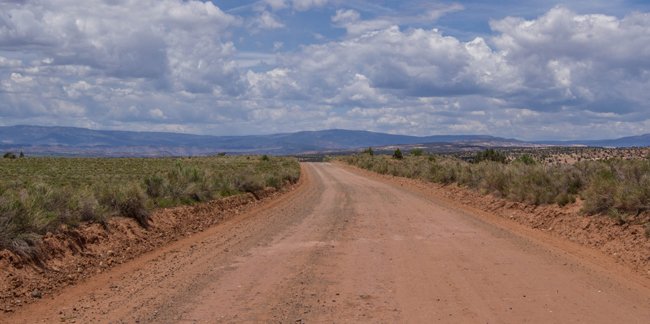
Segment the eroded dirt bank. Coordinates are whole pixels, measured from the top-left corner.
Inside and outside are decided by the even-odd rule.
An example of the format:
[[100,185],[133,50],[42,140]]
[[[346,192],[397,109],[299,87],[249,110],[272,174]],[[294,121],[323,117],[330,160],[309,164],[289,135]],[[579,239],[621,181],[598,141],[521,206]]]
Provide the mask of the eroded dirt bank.
[[56,234],[49,234],[44,237],[39,257],[36,261],[21,257],[6,250],[0,251],[0,312],[12,313],[24,305],[55,294],[63,287],[74,285],[95,275],[108,271],[115,266],[174,241],[201,231],[220,222],[245,212],[293,189],[299,185],[294,185],[277,191],[272,188],[253,194],[246,194],[229,197],[193,206],[185,206],[155,210],[151,215],[150,227],[146,229],[139,225],[134,219],[117,217],[110,219],[106,228],[100,224],[87,224],[74,228],[66,228]]
[[285,196],[219,223],[200,233],[184,238],[94,276],[89,280],[2,317],[0,321],[23,323],[63,321],[90,322],[151,322],[174,323],[255,322],[450,322],[488,322],[511,323],[532,322],[645,323],[650,316],[650,285],[645,278],[627,273],[604,255],[574,248],[575,244],[549,236],[539,237],[521,228],[507,226],[484,215],[474,215],[459,205],[405,183],[370,177],[333,164],[308,164],[303,166],[303,185]]

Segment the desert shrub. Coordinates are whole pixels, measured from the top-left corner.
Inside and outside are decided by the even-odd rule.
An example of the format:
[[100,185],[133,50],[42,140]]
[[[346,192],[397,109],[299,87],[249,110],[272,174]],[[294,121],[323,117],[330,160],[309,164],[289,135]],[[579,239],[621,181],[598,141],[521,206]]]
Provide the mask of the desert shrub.
[[394,152],[393,154],[393,158],[396,159],[401,160],[403,157],[403,155],[400,149],[398,147]]
[[11,240],[17,237],[21,233],[39,232],[40,228],[39,224],[42,217],[42,210],[33,209],[35,201],[34,197],[25,190],[20,192],[5,192],[0,201],[0,216],[3,220],[2,222],[5,226],[3,236]]
[[504,165],[490,161],[486,161],[477,165],[472,174],[473,176],[470,181],[469,185],[472,187],[481,189],[485,192],[492,193],[503,197],[508,191],[508,187],[511,181],[510,174]]
[[166,179],[159,175],[153,175],[145,178],[144,181],[145,186],[147,195],[153,198],[158,198],[163,197],[166,193],[167,189],[167,185],[165,180]]
[[270,161],[270,160],[269,156],[265,154],[266,155],[262,155],[261,160],[264,161]]
[[529,154],[523,154],[515,159],[513,162],[518,163],[522,163],[528,165],[532,165],[537,163],[537,162],[534,157],[533,157]]
[[87,222],[99,223],[107,227],[107,214],[104,206],[101,206],[96,198],[90,191],[85,191],[79,194],[78,202],[78,206],[79,216],[80,221]]
[[496,151],[481,154],[482,162],[468,163],[455,158],[443,157],[428,158],[409,155],[401,159],[392,159],[387,156],[381,156],[373,158],[363,154],[339,158],[349,163],[379,173],[420,179],[443,184],[455,183],[487,193],[491,193],[511,200],[535,204],[557,204],[561,206],[574,202],[579,195],[584,200],[583,211],[588,214],[610,214],[614,213],[633,214],[650,210],[650,161],[645,159],[629,160],[583,161],[573,165],[542,164],[523,155],[512,163],[506,164]]
[[169,196],[168,198],[185,204],[193,202],[209,200],[212,196],[211,194],[212,190],[209,184],[209,176],[206,171],[198,168],[177,163],[177,165],[167,173],[166,183],[166,190],[164,190]]
[[233,176],[227,175],[221,173],[214,176],[212,180],[212,187],[215,193],[222,197],[227,197],[238,193],[238,192],[234,185],[235,179]]
[[548,169],[542,166],[516,165],[510,167],[513,172],[511,186],[507,196],[512,200],[538,205],[553,202],[557,196],[557,189],[554,184]]
[[631,213],[638,213],[650,209],[650,163],[647,161],[619,161],[613,164],[618,184],[617,193],[615,197],[615,203],[614,207],[620,210]]
[[411,150],[410,150],[409,154],[413,156],[422,156],[424,153],[423,149],[419,148],[415,148]]
[[241,192],[245,192],[254,193],[263,189],[264,189],[264,184],[263,180],[258,177],[251,175],[246,174],[240,177],[236,178],[234,182],[234,186],[237,190]]
[[582,166],[584,170],[588,170],[587,184],[582,196],[584,200],[583,211],[588,214],[611,213],[613,209],[629,209],[632,200],[637,200],[636,204],[640,203],[637,199],[642,197],[632,195],[632,197],[626,197],[638,187],[630,176],[625,167],[617,169],[611,162],[590,162]]
[[296,167],[291,167],[283,168],[283,170],[281,174],[281,178],[286,182],[293,184],[293,183],[297,183],[300,177],[300,168],[299,164],[296,163]]
[[121,191],[120,198],[117,202],[119,211],[122,216],[128,217],[136,219],[141,226],[148,227],[149,217],[149,211],[146,206],[146,197],[140,187],[136,185],[132,185]]
[[142,227],[148,227],[149,213],[147,206],[147,199],[143,190],[136,184],[130,184],[125,186],[121,186],[109,187],[101,189],[99,193],[99,203],[107,207],[115,216],[121,216],[135,219]]
[[211,157],[187,159],[112,159],[90,158],[32,158],[16,163],[0,160],[0,241],[0,248],[7,248],[22,255],[29,256],[37,252],[40,236],[49,231],[56,231],[64,224],[75,226],[82,222],[96,222],[106,226],[108,218],[118,215],[132,218],[147,227],[150,209],[154,207],[168,207],[208,200],[218,196],[228,196],[248,191],[255,191],[270,185],[279,187],[288,182],[294,183],[300,178],[300,166],[297,160],[289,158],[270,158],[266,161],[244,157]]
[[507,156],[501,152],[497,151],[493,149],[487,149],[487,150],[476,153],[475,158],[474,156],[473,162],[478,163],[484,161],[490,161],[502,163],[506,163],[507,161]]
[[282,187],[283,183],[282,179],[279,175],[275,174],[270,174],[272,175],[268,175],[265,180],[265,186],[268,187],[272,187],[278,189],[281,187]]
[[431,161],[429,169],[429,179],[433,182],[445,184],[450,184],[456,182],[458,179],[458,175],[460,167],[459,162],[445,159],[438,161]]
[[3,158],[8,159],[16,159],[16,157],[15,153],[11,152],[6,152],[3,156]]
[[191,204],[195,202],[203,202],[211,200],[214,198],[213,190],[212,189],[207,182],[192,182],[184,189],[182,199],[181,197],[181,202],[185,204]]
[[614,209],[626,213],[638,213],[648,209],[650,202],[650,166],[647,161],[639,160],[609,160],[605,161],[584,161],[575,165],[582,178],[582,187],[581,195],[585,202],[583,209],[586,214],[609,213]]
[[25,188],[17,190],[11,189],[5,190],[0,197],[0,248],[8,248],[22,256],[27,258],[34,259],[38,256],[39,251],[38,246],[38,238],[53,224],[57,224],[60,220],[56,212],[52,210],[48,210],[47,206],[55,206],[56,202],[51,201],[52,197],[53,191],[45,185],[39,184],[37,188]]

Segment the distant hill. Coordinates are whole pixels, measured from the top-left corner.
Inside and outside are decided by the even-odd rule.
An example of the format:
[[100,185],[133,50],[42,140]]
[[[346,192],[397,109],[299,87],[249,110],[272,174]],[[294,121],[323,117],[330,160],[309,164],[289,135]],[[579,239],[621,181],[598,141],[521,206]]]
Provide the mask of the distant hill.
[[219,152],[238,153],[292,154],[314,152],[349,150],[372,146],[382,146],[402,144],[439,143],[495,142],[510,145],[517,141],[482,135],[438,136],[422,137],[388,134],[364,131],[340,130],[306,131],[282,134],[246,136],[211,136],[156,132],[141,132],[94,130],[84,128],[31,126],[16,126],[0,127],[0,150],[22,150],[28,153],[42,155],[124,156],[170,156],[215,154]]
[[[394,145],[404,145],[442,143],[487,147],[524,146],[542,145],[515,140],[483,135],[443,135],[422,137],[338,129],[318,131],[304,131],[293,133],[266,135],[240,136],[213,136],[158,132],[141,132],[94,130],[84,128],[31,126],[0,126],[0,151],[20,150],[33,155],[107,156],[173,156],[206,155],[222,152],[237,154],[251,153],[260,154],[291,154],[353,150],[365,147],[384,147]],[[556,145],[627,146],[650,146],[650,135],[608,141],[543,143]]]
[[645,147],[650,146],[650,134],[644,134],[644,135],[624,137],[616,139],[594,140],[572,141],[550,141],[536,142],[540,144],[557,145],[563,146],[576,145],[595,147]]

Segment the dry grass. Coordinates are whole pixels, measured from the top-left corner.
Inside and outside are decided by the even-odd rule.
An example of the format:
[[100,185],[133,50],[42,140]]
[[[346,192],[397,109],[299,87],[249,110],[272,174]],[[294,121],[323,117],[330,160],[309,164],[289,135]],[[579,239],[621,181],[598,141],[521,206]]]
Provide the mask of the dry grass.
[[543,204],[557,204],[562,206],[573,202],[579,197],[584,200],[583,211],[587,215],[606,214],[624,222],[650,210],[650,159],[646,158],[629,159],[613,158],[601,160],[585,160],[571,164],[548,164],[536,162],[530,155],[501,162],[487,160],[476,163],[470,163],[452,157],[430,156],[408,156],[401,160],[394,159],[388,156],[372,156],[365,154],[339,158],[350,164],[379,173],[418,179],[444,184],[454,183],[510,200],[538,205]]
[[6,248],[27,257],[38,252],[39,237],[49,231],[56,231],[63,223],[73,227],[83,222],[96,222],[104,224],[109,217],[120,216],[135,218],[142,226],[147,226],[150,212],[153,208],[195,203],[246,192],[254,192],[269,187],[279,188],[288,183],[295,183],[300,175],[299,163],[294,159],[271,157],[210,157],[204,158],[170,159],[99,159],[77,158],[46,158],[0,159],[0,248]]

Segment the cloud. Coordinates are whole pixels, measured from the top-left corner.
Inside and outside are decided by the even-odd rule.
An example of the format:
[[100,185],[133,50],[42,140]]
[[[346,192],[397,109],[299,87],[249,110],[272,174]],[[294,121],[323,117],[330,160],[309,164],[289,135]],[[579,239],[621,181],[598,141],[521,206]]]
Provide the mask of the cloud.
[[288,6],[285,0],[263,0],[263,3],[267,5],[273,10],[278,10],[286,8]]
[[329,0],[292,0],[292,5],[295,10],[300,11],[306,11],[315,8],[322,7],[328,4]]
[[[460,39],[430,25],[446,13],[463,9],[457,5],[424,8],[418,15],[398,15],[385,12],[371,17],[368,12],[333,7],[340,2],[265,0],[245,17],[232,16],[210,2],[171,0],[88,0],[81,6],[74,0],[34,0],[20,3],[0,1],[0,119],[2,124],[24,123],[73,125],[86,127],[149,130],[155,129],[218,134],[265,133],[336,127],[417,134],[448,133],[482,133],[523,138],[606,137],[646,132],[649,128],[650,76],[650,13],[633,13],[619,17],[596,14],[579,14],[559,6],[533,19],[511,17],[490,21],[491,33]],[[290,32],[292,21],[284,15],[308,15],[302,11],[324,6],[331,20],[324,22],[346,31],[336,40],[324,31],[312,45],[295,45],[296,40],[270,37]],[[251,28],[268,28],[268,52],[255,51],[249,43],[231,40],[236,32],[249,32]],[[236,48],[248,46],[246,52]]]
[[312,93],[320,93],[326,98],[333,98],[345,91],[347,85],[363,80],[371,89],[398,96],[430,97],[435,96],[451,96],[486,92],[492,90],[491,82],[495,79],[508,79],[508,73],[512,73],[505,63],[499,60],[498,55],[489,49],[483,40],[479,39],[469,43],[464,43],[452,37],[445,36],[436,30],[413,29],[403,32],[397,25],[383,30],[371,32],[344,41],[308,46],[300,53],[288,58],[287,65],[303,87],[308,87],[305,91]]
[[287,9],[292,9],[296,11],[301,12],[307,11],[315,8],[319,8],[323,7],[332,2],[331,0],[261,0],[251,5],[255,11],[264,11],[268,9],[272,11],[279,11]]
[[[240,18],[228,15],[210,2],[171,0],[131,0],[111,1],[89,0],[82,6],[72,0],[42,1],[33,0],[20,5],[4,2],[0,4],[0,94],[3,102],[0,106],[0,115],[6,118],[16,116],[16,106],[27,115],[78,114],[79,109],[62,109],[61,107],[85,106],[99,119],[109,119],[113,116],[132,116],[136,120],[153,105],[148,102],[164,96],[171,97],[184,93],[195,93],[235,95],[242,91],[239,72],[234,61],[235,47],[227,38],[230,29],[241,24]],[[119,109],[114,106],[119,103],[137,110]],[[118,109],[125,114],[114,114]]]
[[448,5],[439,5],[428,10],[426,12],[422,17],[425,17],[432,21],[438,20],[438,19],[447,14],[463,10],[466,8],[460,4],[456,3],[453,3]]
[[256,21],[254,25],[256,27],[263,29],[275,29],[284,27],[284,24],[278,21],[272,14],[267,11],[263,11]]
[[347,9],[340,9],[336,11],[336,15],[331,18],[332,22],[340,26],[345,26],[345,25],[357,22],[360,18],[360,15],[358,11]]
[[[650,14],[633,13],[622,18],[602,15],[580,15],[562,7],[558,7],[533,20],[509,17],[491,23],[495,36],[485,39],[480,37],[464,42],[454,37],[446,36],[437,29],[401,28],[384,20],[362,20],[358,11],[339,9],[331,19],[333,23],[348,28],[348,37],[344,40],[306,47],[300,52],[284,58],[286,84],[291,84],[292,90],[286,93],[281,87],[273,90],[274,96],[295,100],[298,93],[309,93],[311,100],[351,112],[366,112],[346,117],[373,121],[374,129],[401,131],[395,126],[400,123],[411,131],[426,133],[430,126],[422,121],[428,121],[449,132],[508,132],[508,136],[527,137],[560,136],[567,123],[572,123],[570,136],[589,136],[594,125],[605,124],[614,127],[613,133],[632,128],[635,120],[645,122],[650,119],[650,113],[646,108],[650,96],[646,90],[650,83]],[[455,104],[416,104],[421,98],[452,98]],[[261,76],[255,81],[257,86],[278,80]],[[382,113],[376,116],[367,112],[373,109]],[[389,124],[386,118],[394,118],[396,125]],[[442,121],[450,126],[440,127]],[[431,117],[422,116],[426,111]],[[420,113],[412,107],[420,107]],[[547,125],[536,121],[543,120]]]
[[[215,54],[223,53],[228,46],[220,41],[222,33],[230,26],[237,24],[237,19],[224,13],[210,2],[168,0],[158,1],[86,1],[84,6],[78,6],[76,1],[62,0],[58,1],[31,1],[21,6],[3,5],[0,21],[0,51],[24,51],[29,55],[49,61],[51,66],[84,66],[111,77],[160,78],[176,65],[175,58],[169,52],[188,45],[185,40],[203,38],[212,48]],[[185,56],[184,61],[198,58]]]
[[511,17],[498,21],[491,22],[492,29],[500,34],[493,38],[494,45],[503,55],[509,65],[517,68],[522,87],[512,95],[520,97],[534,108],[539,110],[560,109],[565,106],[572,106],[602,112],[631,113],[650,98],[647,94],[637,89],[649,85],[650,57],[650,14],[634,13],[620,19],[615,17],[602,15],[578,15],[563,7],[556,7],[537,19],[529,21]]
[[378,16],[371,19],[362,20],[358,11],[350,9],[341,9],[337,10],[335,15],[330,18],[335,27],[344,28],[347,30],[348,35],[357,36],[367,32],[379,30],[393,26],[397,26],[417,24],[429,24],[450,13],[465,9],[461,4],[451,4],[449,5],[440,5],[428,6],[416,15],[395,14]]

